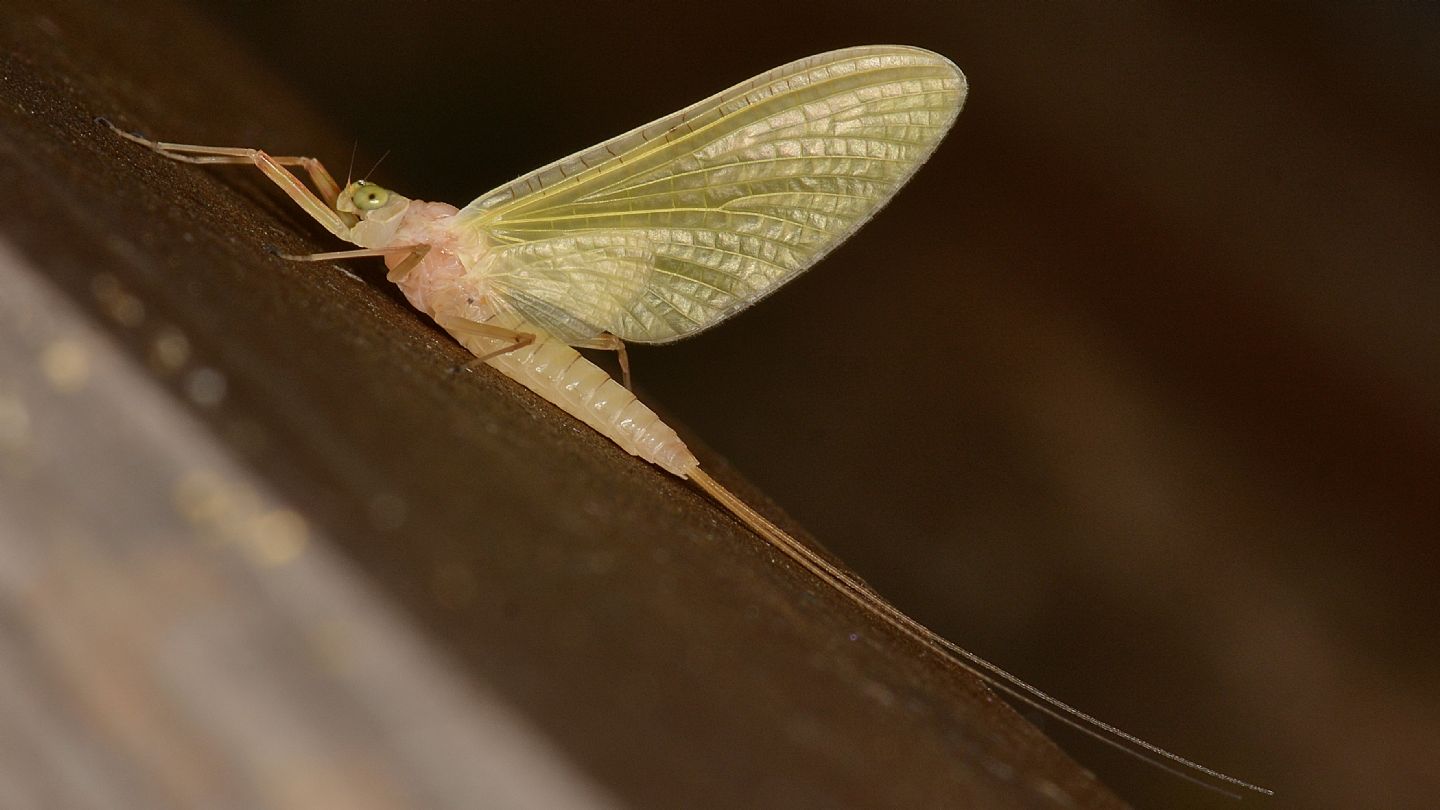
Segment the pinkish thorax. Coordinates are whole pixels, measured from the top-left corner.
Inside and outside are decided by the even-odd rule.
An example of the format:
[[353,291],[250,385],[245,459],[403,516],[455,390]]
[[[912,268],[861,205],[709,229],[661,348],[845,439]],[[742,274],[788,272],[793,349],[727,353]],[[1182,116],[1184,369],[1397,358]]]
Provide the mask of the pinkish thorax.
[[[479,274],[470,270],[479,267],[488,247],[480,230],[456,227],[457,208],[449,204],[412,200],[394,237],[392,245],[430,245],[431,250],[420,263],[396,283],[414,307],[434,318],[443,315],[459,316],[474,321],[487,321],[493,313],[485,299],[485,285]],[[386,265],[392,269],[404,259],[406,254],[396,253],[385,257]]]

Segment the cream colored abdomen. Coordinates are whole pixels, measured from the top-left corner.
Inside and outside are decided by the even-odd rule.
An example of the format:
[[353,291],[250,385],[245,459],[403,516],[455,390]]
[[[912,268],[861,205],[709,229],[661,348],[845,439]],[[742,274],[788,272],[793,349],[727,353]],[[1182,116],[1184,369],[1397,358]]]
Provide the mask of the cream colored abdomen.
[[[509,311],[497,312],[493,302],[487,300],[484,277],[468,271],[451,244],[440,243],[413,271],[395,281],[413,305],[430,316],[477,357],[486,356],[512,345],[508,339],[480,335],[446,326],[447,320],[454,318],[537,335],[535,343],[491,357],[485,362],[592,427],[625,450],[686,479],[699,464],[673,430],[623,386],[568,345],[521,321]],[[410,229],[425,237],[425,216],[454,210],[447,206],[417,209],[417,223]],[[404,257],[385,257],[392,270]]]
[[[698,462],[671,428],[627,389],[568,345],[540,333],[534,344],[490,358],[487,363],[587,424],[629,452],[685,479],[698,466]],[[505,347],[506,341],[451,332],[461,343],[479,357]],[[519,331],[535,333],[532,328],[505,313],[486,319],[489,324]]]

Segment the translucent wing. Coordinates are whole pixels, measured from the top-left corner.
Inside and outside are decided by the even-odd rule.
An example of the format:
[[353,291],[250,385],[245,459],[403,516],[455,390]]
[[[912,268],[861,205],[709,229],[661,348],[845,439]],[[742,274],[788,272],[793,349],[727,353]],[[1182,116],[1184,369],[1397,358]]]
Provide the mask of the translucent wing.
[[578,343],[605,331],[618,333],[619,325],[628,321],[628,306],[643,295],[654,273],[655,259],[652,247],[640,232],[622,231],[587,231],[499,246],[488,254],[480,270],[500,299],[527,322],[568,343]]
[[[644,283],[579,284],[568,297],[533,291],[517,278],[498,291],[538,326],[575,336],[577,324],[611,332],[629,342],[664,343],[706,329],[762,298],[815,263],[870,218],[925,161],[958,115],[967,90],[963,74],[945,58],[921,49],[896,46],[869,46],[830,52],[787,64],[664,118],[538,170],[480,197],[460,212],[461,227],[483,229],[500,251],[523,255],[523,244],[545,244],[553,256],[572,243],[575,251],[595,250],[594,237],[609,245],[624,245],[625,256],[606,265]],[[539,296],[550,309],[527,308],[521,299]],[[580,267],[555,255],[551,268]],[[650,272],[638,272],[632,262],[643,255]]]

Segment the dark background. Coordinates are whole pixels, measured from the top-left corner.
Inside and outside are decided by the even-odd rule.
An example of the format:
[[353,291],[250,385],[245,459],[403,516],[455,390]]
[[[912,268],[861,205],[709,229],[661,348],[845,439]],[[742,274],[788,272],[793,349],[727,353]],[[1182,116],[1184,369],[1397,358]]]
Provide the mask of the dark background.
[[[1426,806],[1440,786],[1436,558],[1440,448],[1440,156],[1440,15],[1431,7],[1320,8],[1240,3],[1135,8],[1001,3],[443,4],[310,2],[210,8],[358,142],[361,166],[392,150],[376,178],[411,195],[461,204],[505,180],[793,58],[854,43],[901,42],[941,51],[968,73],[973,94],[953,134],[892,207],[814,272],[724,328],[678,346],[633,352],[641,390],[712,445],[897,604],[951,638],[1105,720],[1201,761],[1277,789],[1284,807]],[[1215,805],[1140,764],[1059,732],[1068,749],[1139,806]],[[271,144],[255,133],[257,147],[311,153],[343,168],[352,143]]]

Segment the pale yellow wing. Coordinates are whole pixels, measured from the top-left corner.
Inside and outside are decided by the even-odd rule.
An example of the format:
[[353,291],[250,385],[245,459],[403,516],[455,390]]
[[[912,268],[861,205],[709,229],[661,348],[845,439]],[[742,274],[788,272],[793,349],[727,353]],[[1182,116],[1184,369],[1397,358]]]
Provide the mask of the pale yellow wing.
[[[519,278],[498,291],[537,325],[567,339],[578,339],[576,323],[635,342],[664,343],[706,329],[762,298],[815,263],[870,218],[925,161],[958,115],[966,94],[966,79],[950,61],[926,50],[899,46],[867,46],[825,53],[782,66],[664,118],[542,168],[478,198],[460,212],[461,227],[482,228],[499,251],[527,257],[525,244],[544,243],[549,281],[542,308],[515,302],[533,294]],[[579,266],[559,257],[572,249],[577,254],[588,251],[628,276],[618,284],[576,284],[571,298],[556,295],[555,268]],[[635,269],[637,256],[650,263],[648,273]]]
[[481,264],[480,272],[503,304],[520,315],[523,320],[568,343],[579,343],[606,331],[618,334],[618,325],[629,321],[628,307],[645,292],[654,273],[655,258],[651,246],[641,233],[623,231],[587,231],[496,246]]

